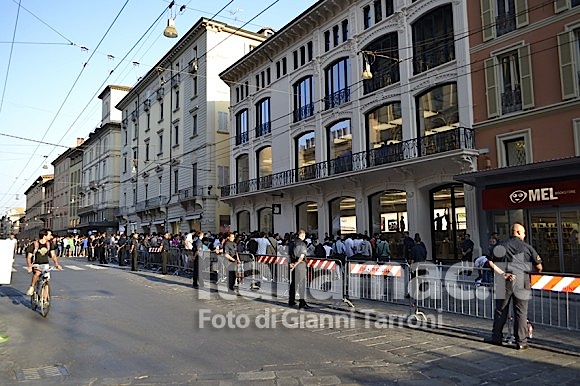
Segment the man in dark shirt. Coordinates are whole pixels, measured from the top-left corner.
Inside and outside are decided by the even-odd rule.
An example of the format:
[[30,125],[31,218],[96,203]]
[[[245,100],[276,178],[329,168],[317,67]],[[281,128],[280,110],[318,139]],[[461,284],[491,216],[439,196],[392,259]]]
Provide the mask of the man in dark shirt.
[[49,264],[49,257],[52,259],[57,269],[61,270],[62,268],[58,262],[58,258],[55,251],[56,246],[52,241],[53,238],[51,229],[42,229],[39,233],[39,239],[32,242],[26,249],[27,271],[33,273],[30,286],[26,294],[28,296],[32,296],[34,292],[34,288],[41,274],[41,270],[33,267],[33,264],[38,264],[40,265]]
[[193,243],[193,259],[192,263],[193,265],[193,271],[192,284],[193,288],[199,288],[199,283],[201,279],[199,275],[200,260],[202,256],[203,252],[203,243],[204,233],[203,231],[199,231]]
[[235,237],[235,233],[229,232],[225,243],[223,247],[223,255],[227,263],[226,267],[228,272],[228,290],[232,292],[235,291],[238,296],[240,291],[234,289],[236,278],[237,265],[241,263],[238,256],[236,245],[234,241]]
[[165,233],[160,245],[161,249],[162,265],[162,275],[166,275],[167,273],[167,266],[169,258],[170,252],[172,235],[169,232]]
[[297,234],[297,238],[293,243],[293,250],[291,254],[290,271],[291,269],[291,282],[289,294],[289,306],[295,306],[295,300],[296,288],[300,298],[299,301],[299,309],[307,309],[311,308],[306,301],[306,263],[307,247],[304,241],[306,236],[305,230],[301,229]]
[[531,293],[530,274],[534,265],[537,272],[541,272],[543,268],[541,258],[532,246],[523,241],[526,233],[523,224],[515,222],[511,229],[512,235],[509,239],[498,244],[493,250],[493,261],[489,264],[497,274],[502,275],[503,280],[496,280],[496,285],[504,285],[503,292],[500,286],[496,291],[496,308],[494,314],[494,321],[491,339],[485,339],[488,344],[502,345],[502,332],[508,316],[510,302],[513,298],[514,320],[514,333],[518,350],[528,349],[527,339],[528,335],[527,326],[528,304]]
[[130,241],[129,242],[129,247],[128,253],[131,259],[131,271],[138,271],[138,263],[139,239],[139,234],[135,232],[132,236]]

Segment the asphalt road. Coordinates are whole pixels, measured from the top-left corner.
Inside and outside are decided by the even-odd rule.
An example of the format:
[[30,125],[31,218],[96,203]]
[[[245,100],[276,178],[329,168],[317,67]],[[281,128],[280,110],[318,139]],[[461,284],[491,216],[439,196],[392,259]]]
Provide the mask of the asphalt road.
[[[194,290],[186,278],[93,265],[84,260],[63,259],[65,270],[52,273],[53,302],[49,315],[45,318],[30,309],[29,299],[24,296],[30,277],[24,268],[24,259],[19,255],[15,261],[12,285],[0,287],[0,335],[8,336],[0,345],[0,385],[39,385],[56,384],[79,385],[176,385],[189,384],[212,385],[242,384],[249,385],[379,384],[447,385],[452,384],[576,384],[580,369],[580,359],[577,348],[578,333],[569,333],[569,347],[555,350],[533,349],[522,352],[483,344],[477,334],[441,329],[413,328],[374,316],[334,309],[320,302],[312,310],[301,312],[287,307],[285,299],[253,299],[254,294],[243,292],[247,297],[230,296],[204,289]],[[444,322],[451,322],[450,317],[444,316]],[[483,321],[487,331],[490,321]]]

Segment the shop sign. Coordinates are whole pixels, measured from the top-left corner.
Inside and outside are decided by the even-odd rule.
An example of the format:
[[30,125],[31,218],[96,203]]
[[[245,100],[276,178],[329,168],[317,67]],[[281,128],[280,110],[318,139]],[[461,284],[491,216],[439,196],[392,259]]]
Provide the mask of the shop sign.
[[565,181],[540,182],[532,184],[508,186],[486,189],[482,190],[482,206],[484,210],[499,209],[513,209],[531,207],[551,206],[569,204],[580,204],[580,180],[563,180]]

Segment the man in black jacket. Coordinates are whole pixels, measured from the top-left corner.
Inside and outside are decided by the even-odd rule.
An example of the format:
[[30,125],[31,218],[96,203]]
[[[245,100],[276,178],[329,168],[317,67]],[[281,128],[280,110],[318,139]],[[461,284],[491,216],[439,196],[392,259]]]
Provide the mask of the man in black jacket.
[[299,309],[307,309],[312,308],[306,302],[306,266],[307,262],[306,261],[307,247],[304,241],[306,236],[305,230],[302,229],[298,231],[297,237],[294,241],[292,246],[290,267],[291,273],[291,281],[289,293],[289,306],[295,306],[295,295],[297,290],[300,298],[299,301]]

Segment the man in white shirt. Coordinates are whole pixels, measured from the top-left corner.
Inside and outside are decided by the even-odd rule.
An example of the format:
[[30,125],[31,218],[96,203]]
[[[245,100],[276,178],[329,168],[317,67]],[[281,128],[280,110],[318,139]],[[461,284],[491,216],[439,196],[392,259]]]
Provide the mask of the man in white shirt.
[[263,256],[267,254],[267,249],[270,244],[270,241],[269,241],[265,232],[261,232],[259,238],[255,238],[258,244],[258,246],[256,254],[258,256]]
[[13,258],[15,254],[16,254],[18,241],[15,236],[14,233],[10,233],[8,240],[10,240],[13,245]]

